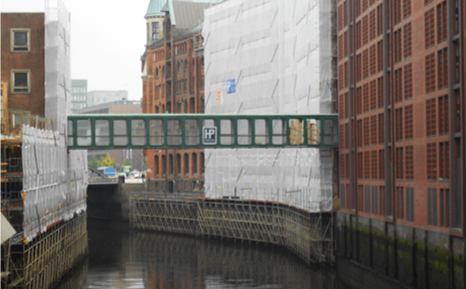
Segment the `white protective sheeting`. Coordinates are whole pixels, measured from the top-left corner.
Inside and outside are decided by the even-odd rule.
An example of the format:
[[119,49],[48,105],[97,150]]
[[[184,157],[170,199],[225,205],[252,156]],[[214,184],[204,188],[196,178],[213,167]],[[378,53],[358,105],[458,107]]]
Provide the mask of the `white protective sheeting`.
[[[240,114],[331,114],[332,52],[331,32],[332,22],[332,0],[230,0],[206,10],[203,30],[205,67],[205,114],[235,113]],[[233,196],[236,187],[236,194],[242,199],[252,199],[278,201],[299,207],[312,212],[332,210],[332,177],[333,167],[332,152],[327,149],[288,149],[224,149],[220,150],[206,149],[206,159],[205,188],[207,197],[216,198],[224,196]],[[227,80],[235,79],[236,92],[229,94],[227,90]],[[222,95],[220,105],[217,100],[218,91]]]
[[61,0],[47,0],[45,10],[45,111],[45,117],[53,121],[54,130],[58,130],[61,134],[65,130],[66,122],[66,117],[71,111],[71,96],[70,89],[71,85],[70,70],[70,15]]
[[39,233],[44,233],[47,227],[62,220],[66,221],[72,218],[75,214],[79,214],[86,210],[86,193],[88,181],[87,166],[87,151],[71,151],[68,155],[64,136],[56,132],[40,130],[23,125],[22,151],[24,206],[23,231],[29,242]]
[[86,210],[86,194],[88,182],[87,150],[68,152],[65,138],[66,134],[67,115],[70,111],[71,102],[70,85],[70,16],[62,2],[58,0],[46,0],[45,23],[45,114],[46,118],[52,119],[54,131],[39,130],[28,126],[23,126],[22,150],[24,205],[23,232],[28,241],[34,239],[38,233],[44,233],[49,226],[61,221],[66,221]]

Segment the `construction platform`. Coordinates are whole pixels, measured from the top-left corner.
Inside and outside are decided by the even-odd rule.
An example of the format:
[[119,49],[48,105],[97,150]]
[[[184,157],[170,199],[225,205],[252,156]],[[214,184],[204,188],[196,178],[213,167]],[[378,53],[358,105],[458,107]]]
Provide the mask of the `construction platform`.
[[168,195],[149,193],[133,193],[130,198],[130,224],[132,228],[138,229],[187,234],[201,236],[211,236],[251,242],[267,243],[285,247],[308,263],[333,263],[333,231],[332,227],[333,213],[310,213],[306,211],[283,203],[253,200],[192,198],[188,195]]

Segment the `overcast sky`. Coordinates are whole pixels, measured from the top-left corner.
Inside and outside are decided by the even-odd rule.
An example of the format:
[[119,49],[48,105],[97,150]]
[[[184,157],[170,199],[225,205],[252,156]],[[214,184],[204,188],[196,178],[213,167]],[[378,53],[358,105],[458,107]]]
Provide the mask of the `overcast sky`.
[[[88,90],[128,90],[130,100],[138,100],[142,98],[141,64],[140,57],[144,51],[144,47],[146,39],[144,16],[147,10],[150,0],[62,0],[67,8],[71,15],[71,79],[88,79]],[[1,0],[0,12],[44,12],[45,0]]]

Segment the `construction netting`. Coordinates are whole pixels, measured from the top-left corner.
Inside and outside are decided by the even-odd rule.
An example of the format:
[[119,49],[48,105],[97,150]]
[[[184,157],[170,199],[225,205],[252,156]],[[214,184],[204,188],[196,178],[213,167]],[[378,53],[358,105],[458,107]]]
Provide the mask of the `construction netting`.
[[[331,114],[334,70],[332,66],[332,39],[334,0],[229,0],[206,10],[202,34],[204,39],[205,83],[205,113],[210,114],[232,113],[237,114]],[[278,201],[293,205],[311,212],[328,211],[332,210],[332,195],[333,168],[332,151],[328,149],[284,149],[219,149],[206,149],[205,196],[214,198],[235,196],[239,198]],[[249,129],[238,127],[238,131]],[[295,124],[289,124],[292,131]]]
[[64,135],[57,132],[41,130],[23,125],[22,152],[23,180],[23,193],[24,205],[23,228],[24,236],[30,241],[39,233],[45,232],[49,226],[61,221],[66,221],[72,218],[75,214],[79,214],[86,210],[86,193],[88,181],[87,164],[87,151],[72,151],[68,154]]
[[45,105],[45,117],[52,120],[54,125],[54,129],[63,132],[66,128],[66,117],[71,111],[71,96],[70,89],[71,83],[70,60],[70,15],[62,1],[58,0],[46,0],[45,3]]
[[46,0],[45,5],[45,116],[53,121],[53,130],[43,130],[23,125],[22,136],[23,197],[24,201],[23,232],[29,242],[40,233],[44,233],[48,227],[60,222],[69,220],[86,210],[86,194],[88,182],[87,150],[67,152],[66,135],[67,116],[70,111],[71,96],[70,91],[70,16],[62,1],[58,0]]

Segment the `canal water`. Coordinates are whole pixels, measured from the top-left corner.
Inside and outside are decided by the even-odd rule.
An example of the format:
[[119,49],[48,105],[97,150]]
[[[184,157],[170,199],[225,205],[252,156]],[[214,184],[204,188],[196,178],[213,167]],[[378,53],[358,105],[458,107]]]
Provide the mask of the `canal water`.
[[181,289],[250,288],[277,288],[350,289],[338,282],[333,271],[328,268],[309,266],[284,249],[262,244],[235,242],[210,238],[197,238],[188,236],[142,231],[131,231],[117,223],[111,223],[104,221],[88,220],[89,244],[89,257],[63,279],[55,288],[63,289],[74,288],[167,288]]

